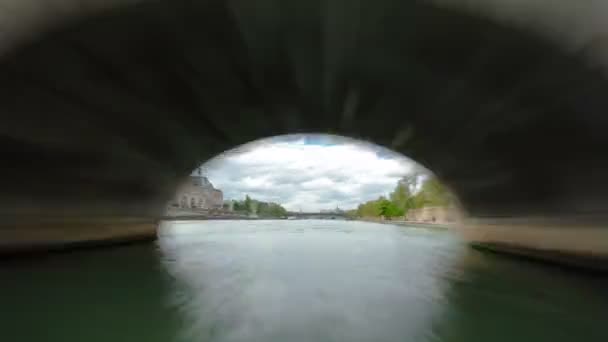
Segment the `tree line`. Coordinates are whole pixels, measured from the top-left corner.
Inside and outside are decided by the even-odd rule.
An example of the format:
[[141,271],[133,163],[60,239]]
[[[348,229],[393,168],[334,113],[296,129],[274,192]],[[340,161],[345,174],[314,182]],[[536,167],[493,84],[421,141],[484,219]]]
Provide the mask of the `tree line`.
[[248,214],[255,214],[261,217],[283,217],[287,216],[287,210],[279,204],[272,202],[266,202],[250,198],[247,194],[245,199],[240,201],[234,200],[233,203],[233,211]]
[[416,209],[429,206],[449,206],[455,203],[455,199],[449,190],[434,177],[430,176],[424,176],[416,173],[404,177],[398,181],[397,185],[388,197],[382,196],[375,200],[368,201],[359,205],[356,209],[348,212],[349,216],[356,217],[378,217],[382,216],[386,218],[405,216],[410,209]]

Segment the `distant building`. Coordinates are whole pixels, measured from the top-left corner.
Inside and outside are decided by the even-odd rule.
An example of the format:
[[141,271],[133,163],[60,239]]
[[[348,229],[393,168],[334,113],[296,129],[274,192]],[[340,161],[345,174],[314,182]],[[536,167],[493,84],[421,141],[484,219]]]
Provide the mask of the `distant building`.
[[175,196],[169,205],[170,207],[202,209],[222,209],[223,205],[223,194],[221,190],[215,188],[211,182],[205,177],[200,175],[200,170],[198,176],[190,176],[189,179],[179,186]]

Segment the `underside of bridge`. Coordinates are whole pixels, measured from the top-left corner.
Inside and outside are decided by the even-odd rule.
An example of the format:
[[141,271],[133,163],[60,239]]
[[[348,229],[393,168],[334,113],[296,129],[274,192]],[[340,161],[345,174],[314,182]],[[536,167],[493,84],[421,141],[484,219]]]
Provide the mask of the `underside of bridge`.
[[[559,225],[561,236],[577,236],[608,221],[604,208],[608,200],[608,134],[608,83],[605,77],[602,40],[597,34],[575,35],[565,29],[575,21],[568,19],[568,1],[510,1],[488,1],[485,7],[474,1],[336,0],[262,0],[54,1],[16,0],[0,9],[6,34],[2,35],[0,67],[0,148],[4,166],[0,168],[2,247],[102,239],[147,234],[180,180],[203,161],[246,142],[270,136],[293,133],[328,133],[366,140],[400,152],[429,168],[454,190],[471,219],[468,225],[484,232],[471,235],[473,240],[492,240],[491,229],[511,243],[542,239],[542,248],[608,254],[608,240],[600,229],[585,243],[566,243],[542,237],[540,227]],[[504,232],[528,232],[525,237],[505,238]],[[577,12],[579,24],[584,26],[586,18]]]

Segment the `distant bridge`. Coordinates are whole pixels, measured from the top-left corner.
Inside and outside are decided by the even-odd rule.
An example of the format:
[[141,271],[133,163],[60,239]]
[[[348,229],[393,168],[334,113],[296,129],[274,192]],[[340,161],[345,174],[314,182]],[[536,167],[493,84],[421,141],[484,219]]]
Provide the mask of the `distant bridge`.
[[347,217],[345,213],[327,212],[288,212],[287,216],[299,219],[344,219]]

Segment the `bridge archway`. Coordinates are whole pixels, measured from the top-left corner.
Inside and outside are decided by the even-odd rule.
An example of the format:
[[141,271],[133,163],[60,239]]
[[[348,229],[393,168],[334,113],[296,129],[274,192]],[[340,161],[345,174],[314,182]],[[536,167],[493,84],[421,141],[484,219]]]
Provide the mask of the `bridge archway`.
[[[167,206],[167,217],[195,217],[197,213],[187,213],[172,209],[178,207],[179,197],[186,193],[195,193],[209,199],[204,209],[225,207],[225,211],[198,214],[221,218],[254,216],[258,218],[280,217],[289,218],[353,218],[357,215],[372,219],[380,218],[372,207],[382,199],[388,199],[394,204],[387,219],[404,220],[408,209],[418,208],[419,220],[430,222],[435,214],[437,220],[444,223],[452,223],[462,216],[457,196],[430,171],[415,161],[391,150],[371,143],[335,135],[317,134],[297,134],[270,137],[244,144],[215,156],[203,164],[196,167],[183,182]],[[429,206],[441,206],[427,212],[420,209],[420,205]],[[356,215],[357,208],[367,203],[367,207]],[[253,207],[246,203],[247,198],[254,201]],[[409,217],[415,220],[416,216],[412,211]],[[263,205],[261,210],[257,204]]]
[[[202,161],[242,143],[268,136],[306,132],[337,134],[370,141],[407,155],[427,166],[453,188],[472,217],[491,218],[569,217],[596,223],[606,222],[604,205],[608,199],[608,184],[603,180],[608,169],[605,109],[607,83],[600,65],[590,62],[590,56],[601,56],[597,39],[576,47],[556,43],[551,35],[534,25],[525,25],[506,17],[485,15],[478,11],[415,1],[257,1],[255,6],[245,1],[181,1],[118,2],[100,9],[65,11],[65,18],[54,12],[37,16],[25,10],[24,25],[12,27],[14,33],[3,45],[5,52],[0,63],[2,126],[0,145],[6,167],[1,170],[3,225],[17,228],[15,235],[46,222],[100,222],[103,227],[118,220],[153,221],[176,186],[176,182]],[[549,19],[549,4],[534,13]]]

